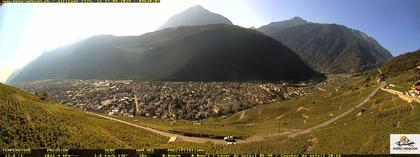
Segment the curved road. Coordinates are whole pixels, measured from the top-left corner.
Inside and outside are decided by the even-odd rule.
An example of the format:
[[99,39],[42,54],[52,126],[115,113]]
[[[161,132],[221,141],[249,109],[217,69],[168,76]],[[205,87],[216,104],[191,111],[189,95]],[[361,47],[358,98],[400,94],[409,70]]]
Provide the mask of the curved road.
[[[386,84],[385,82],[381,82],[380,86],[376,88],[373,92],[360,103],[353,108],[350,109],[324,122],[316,125],[312,127],[306,129],[293,132],[289,132],[277,133],[269,135],[255,135],[247,138],[243,140],[238,140],[237,143],[248,143],[252,142],[261,141],[265,139],[266,138],[277,136],[283,136],[287,135],[287,137],[294,137],[298,135],[309,133],[314,130],[320,128],[329,124],[347,115],[352,112],[357,108],[358,108],[363,105],[368,101],[369,101],[372,96],[375,95],[377,91],[381,88],[383,88]],[[224,140],[220,139],[216,139],[200,137],[193,137],[170,133],[143,126],[114,118],[95,113],[84,111],[87,113],[97,116],[101,117],[118,122],[128,125],[146,130],[167,137],[175,137],[175,136],[183,141],[189,142],[200,143],[204,143],[209,142],[217,144],[223,144],[227,143]]]
[[315,129],[317,129],[321,127],[325,126],[339,119],[340,118],[345,116],[352,112],[356,109],[360,107],[366,103],[366,102],[370,100],[370,98],[374,96],[379,89],[384,87],[386,84],[385,82],[381,82],[380,86],[375,89],[371,94],[360,103],[353,108],[350,109],[324,122],[309,128],[296,132],[289,134],[288,137],[294,137],[301,134],[305,134],[310,132]]
[[218,144],[222,144],[226,143],[224,140],[214,139],[209,138],[193,137],[186,136],[172,133],[162,131],[155,129],[149,127],[143,126],[125,121],[114,118],[99,114],[85,111],[86,113],[101,117],[118,122],[128,125],[146,130],[160,135],[168,137],[172,137],[176,136],[176,137],[181,139],[184,141],[198,143],[203,143],[210,142]]

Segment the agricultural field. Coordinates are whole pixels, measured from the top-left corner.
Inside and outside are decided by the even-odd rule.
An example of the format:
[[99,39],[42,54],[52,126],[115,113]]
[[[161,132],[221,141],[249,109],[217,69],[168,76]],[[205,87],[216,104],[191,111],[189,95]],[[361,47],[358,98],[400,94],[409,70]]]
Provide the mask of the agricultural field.
[[[230,152],[253,153],[269,152],[274,153],[321,153],[358,154],[385,154],[389,153],[389,138],[390,134],[412,134],[417,133],[420,129],[420,110],[419,103],[409,103],[400,99],[396,96],[383,91],[379,90],[367,103],[329,125],[325,126],[310,133],[288,138],[285,136],[276,137],[262,141],[243,144],[239,144],[232,146],[222,147],[213,144],[197,145],[193,146],[212,152],[217,152],[221,153]],[[189,143],[178,143],[167,146],[170,147],[188,147]],[[391,80],[402,80],[407,77],[406,72],[401,75],[391,78]],[[361,77],[359,80],[363,80]]]
[[[243,144],[231,145],[225,146],[208,143],[204,144],[199,144],[183,142],[173,143],[163,145],[164,147],[175,148],[198,148],[203,149],[207,152],[224,153],[234,152],[241,153],[305,153],[309,154],[316,153],[363,154],[367,153],[380,154],[385,154],[389,153],[389,134],[393,133],[395,134],[402,133],[406,134],[413,133],[417,133],[420,128],[420,109],[417,104],[409,104],[403,101],[396,99],[398,106],[394,107],[379,109],[374,107],[379,99],[393,96],[385,92],[379,91],[377,95],[359,110],[355,111],[332,124],[316,130],[311,133],[298,136],[292,138],[278,137],[262,141]],[[387,99],[380,104],[392,103]],[[361,110],[365,110],[358,118],[357,115]],[[412,110],[412,105],[416,106]]]
[[312,94],[304,97],[274,103],[259,105],[251,109],[241,111],[226,117],[215,117],[199,121],[178,120],[174,121],[144,117],[131,117],[113,116],[113,117],[133,123],[165,131],[187,135],[194,136],[216,138],[222,138],[225,136],[232,135],[243,139],[257,134],[262,134],[267,135],[282,132],[289,132],[304,129],[315,125],[327,120],[331,117],[347,110],[359,103],[377,87],[378,83],[368,82],[363,82],[360,76],[344,80],[340,79],[323,85],[319,85],[312,87]]
[[305,136],[301,136],[291,139],[287,139],[283,137],[277,137],[269,139],[262,141],[244,144],[228,145],[212,144],[210,143],[200,144],[185,142],[169,143],[161,146],[165,148],[188,148],[201,149],[205,151],[206,153],[210,154],[214,153],[219,154],[262,154],[272,153],[276,154],[283,153],[292,153],[294,154],[305,153],[307,149],[310,145],[310,140],[309,136],[303,135]]
[[[379,84],[374,79],[367,81],[364,76],[352,76],[347,78],[336,79],[325,84],[320,84],[312,87],[312,93],[309,95],[279,102],[261,105],[224,117],[214,117],[199,121],[178,120],[174,121],[155,118],[111,116],[117,119],[167,132],[207,138],[222,138],[228,135],[232,135],[243,139],[257,135],[264,136],[264,140],[231,145],[208,143],[196,143],[181,141],[168,143],[168,137],[161,136],[151,132],[89,114],[81,110],[63,105],[45,101],[41,98],[4,85],[0,85],[0,97],[2,118],[0,128],[2,132],[0,147],[5,148],[111,148],[188,148],[201,149],[208,153],[353,153],[377,153],[381,154],[389,152],[389,133],[416,133],[420,128],[420,121],[418,103],[407,103],[396,96],[380,90],[366,103],[349,114],[328,125],[304,134],[289,138],[286,133],[279,136],[275,133],[293,132],[312,127],[352,108],[364,100]],[[412,75],[404,73],[395,77],[389,78],[390,81],[399,80],[404,80]]]
[[139,148],[152,147],[167,142],[167,138],[162,136],[115,122],[87,114],[82,111],[64,105],[47,102],[34,95],[20,91],[14,88],[0,84],[0,140],[0,147],[3,148],[116,148]]
[[397,77],[393,77],[388,79],[387,82],[396,86],[394,87],[392,88],[399,91],[404,91],[411,90],[411,89],[416,82],[417,80],[416,76],[416,72],[412,71],[408,71],[408,72],[403,73]]
[[318,130],[310,135],[311,137],[318,140],[316,147],[309,152],[314,153],[320,153],[324,152],[337,153],[371,153],[384,154],[389,153],[389,134],[404,134],[417,133],[420,129],[420,108],[418,103],[414,103],[410,104],[402,100],[395,96],[380,90],[372,99],[359,110],[352,113],[331,125]]

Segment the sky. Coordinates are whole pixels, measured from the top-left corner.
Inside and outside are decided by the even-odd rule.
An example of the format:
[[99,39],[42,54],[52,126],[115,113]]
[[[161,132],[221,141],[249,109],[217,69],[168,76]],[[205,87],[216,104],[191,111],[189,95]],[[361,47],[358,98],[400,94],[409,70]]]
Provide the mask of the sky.
[[420,0],[349,0],[345,1],[329,0],[161,0],[161,3],[112,3],[102,4],[98,3],[78,4],[49,4],[45,3],[31,4],[4,4],[0,6],[0,82],[4,82],[13,71],[24,66],[41,54],[62,46],[68,45],[95,35],[108,34],[121,36],[130,35],[139,35],[154,31],[170,17],[190,7],[198,4],[211,11],[225,16],[235,24],[244,27],[259,27],[275,21],[286,20],[298,16],[308,21],[322,23],[337,23],[364,32],[375,39],[395,56],[403,53],[420,49]]

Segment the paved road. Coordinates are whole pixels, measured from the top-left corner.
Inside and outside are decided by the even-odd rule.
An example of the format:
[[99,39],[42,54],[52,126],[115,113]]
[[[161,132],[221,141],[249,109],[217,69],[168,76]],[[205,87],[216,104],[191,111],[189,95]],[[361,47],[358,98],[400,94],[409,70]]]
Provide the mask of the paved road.
[[101,117],[118,122],[128,125],[146,130],[163,136],[168,137],[173,137],[175,136],[183,140],[184,141],[198,143],[202,143],[211,142],[217,144],[222,144],[227,143],[223,140],[209,138],[193,137],[185,136],[177,134],[166,132],[154,129],[149,127],[143,126],[125,121],[114,118],[107,116],[95,113],[85,111],[86,113]]
[[[252,142],[261,141],[265,139],[266,138],[271,138],[275,136],[281,136],[294,137],[298,135],[305,134],[334,122],[340,118],[341,118],[347,115],[352,112],[357,108],[358,108],[363,105],[368,101],[369,101],[372,96],[375,95],[378,90],[386,85],[386,83],[385,82],[381,82],[380,86],[375,89],[371,94],[360,103],[354,107],[328,120],[324,122],[314,126],[306,129],[293,132],[288,132],[278,133],[267,135],[255,135],[247,138],[243,140],[238,140],[237,143],[248,143]],[[191,137],[162,131],[132,123],[114,118],[95,113],[84,111],[87,113],[101,117],[118,122],[128,125],[146,130],[167,137],[172,137],[176,136],[182,140],[184,141],[198,143],[204,143],[209,142],[217,144],[223,144],[227,143],[224,140],[220,139],[216,139],[200,137]]]

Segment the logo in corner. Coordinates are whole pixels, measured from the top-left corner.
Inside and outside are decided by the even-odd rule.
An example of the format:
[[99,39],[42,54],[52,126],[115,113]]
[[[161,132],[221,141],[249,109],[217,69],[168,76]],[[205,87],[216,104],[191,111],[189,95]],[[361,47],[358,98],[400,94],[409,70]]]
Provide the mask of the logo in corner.
[[416,142],[420,142],[420,134],[391,134],[390,137],[390,153],[393,154],[420,154],[420,150],[417,145]]
[[414,145],[415,143],[409,139],[408,140],[407,136],[401,136],[399,141],[395,142],[397,143],[394,143],[401,147],[402,146],[407,146],[414,147]]

